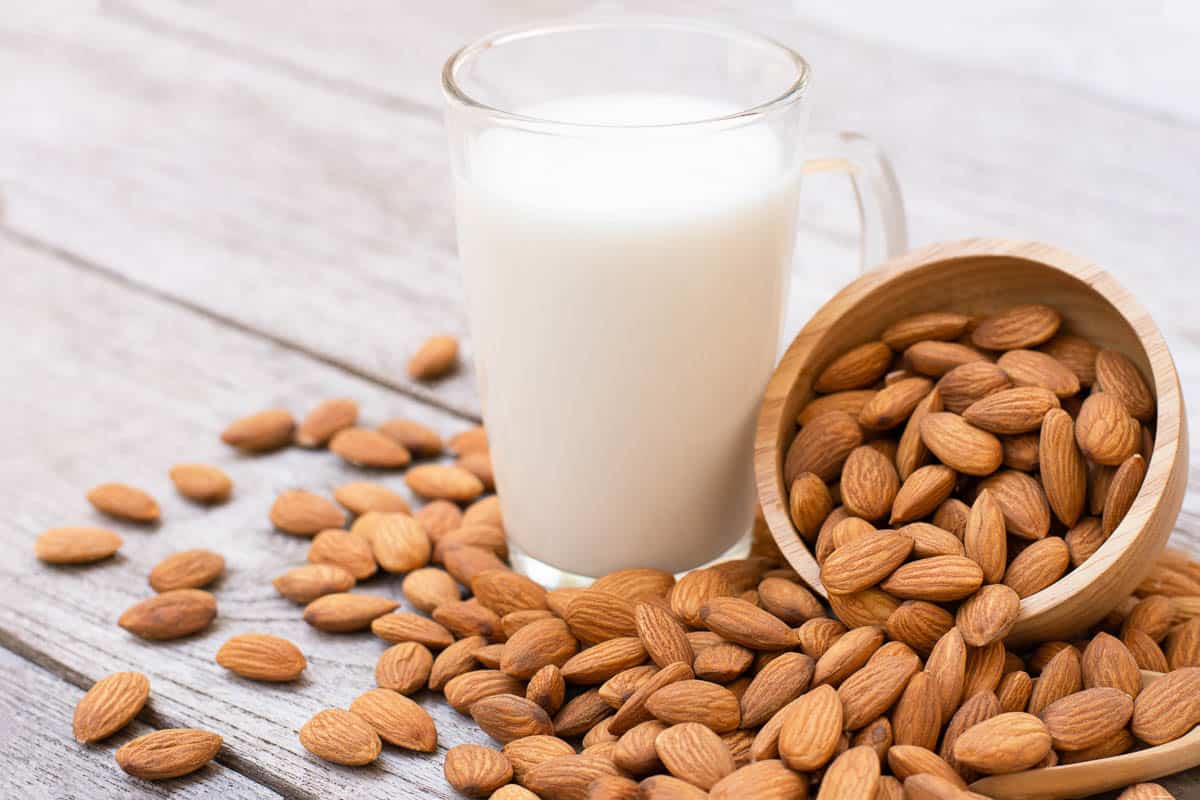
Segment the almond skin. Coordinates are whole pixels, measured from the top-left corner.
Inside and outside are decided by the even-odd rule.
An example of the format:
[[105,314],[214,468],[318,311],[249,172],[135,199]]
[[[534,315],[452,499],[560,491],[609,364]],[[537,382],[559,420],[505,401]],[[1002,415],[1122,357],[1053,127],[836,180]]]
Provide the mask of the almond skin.
[[396,469],[409,465],[412,456],[405,447],[389,437],[375,430],[367,428],[348,427],[336,433],[329,443],[329,449],[350,464],[363,467],[381,469]]
[[656,718],[668,724],[674,725],[686,722],[699,722],[719,733],[736,729],[740,723],[740,708],[738,698],[725,687],[707,681],[695,680],[683,680],[668,684],[660,688],[647,698],[646,709]]
[[945,502],[953,490],[957,476],[951,468],[941,464],[934,464],[921,467],[913,471],[904,482],[894,500],[890,520],[892,524],[908,522],[925,517]]
[[[386,613],[399,605],[387,598],[358,595],[345,595],[339,597],[339,602],[344,602],[344,598],[369,598],[370,602],[359,601],[362,610],[354,621],[360,627],[365,627],[360,623],[363,618],[371,616],[367,622],[374,634],[380,638],[393,643],[408,641],[414,641],[434,649],[439,649],[450,646],[454,641],[454,636],[444,626],[433,620],[408,612],[400,611],[392,613]],[[329,598],[321,598],[319,602],[324,602]],[[306,622],[309,614],[306,609]]]
[[1080,656],[1074,648],[1068,646],[1056,654],[1043,669],[1031,695],[1027,709],[1030,714],[1038,715],[1049,705],[1057,700],[1079,691],[1083,688],[1081,673]]
[[329,632],[348,632],[360,630],[372,625],[372,621],[396,608],[398,604],[389,598],[376,595],[347,593],[326,594],[314,600],[307,605],[303,613],[304,621],[316,628]]
[[[654,717],[647,707],[647,701],[662,688],[676,682],[692,680],[693,674],[691,666],[681,662],[675,662],[637,682],[636,686],[619,707],[617,713],[609,723],[609,731],[615,735],[621,735],[633,727]],[[604,687],[597,694],[605,699]]]
[[1163,744],[1178,738],[1191,729],[1200,721],[1200,667],[1187,667],[1170,672],[1154,681],[1144,688],[1135,700],[1131,728],[1134,735],[1140,740],[1151,745]]
[[1094,392],[1085,400],[1077,418],[1075,428],[1077,442],[1084,455],[1098,464],[1116,466],[1135,453],[1140,445],[1141,430],[1136,420],[1130,415],[1125,407],[1114,395],[1103,392]]
[[647,654],[641,640],[637,637],[616,637],[587,648],[573,656],[560,666],[565,679],[575,685],[598,685],[626,669],[639,665],[646,660]]
[[997,365],[1006,372],[1016,386],[1023,387],[1038,387],[1049,391],[1059,398],[1066,398],[1077,394],[1080,389],[1080,383],[1077,375],[1068,367],[1046,353],[1032,350],[1019,349],[1006,352],[998,360]]
[[797,419],[798,424],[803,427],[822,414],[834,411],[841,411],[856,417],[867,402],[875,395],[876,391],[872,389],[848,390],[815,397],[807,403],[801,411]]
[[1126,459],[1113,475],[1105,501],[1102,516],[1102,531],[1105,537],[1115,531],[1133,504],[1144,480],[1147,468],[1145,460],[1140,454],[1135,454]]
[[1069,553],[1065,541],[1058,537],[1050,536],[1028,546],[1011,561],[1005,574],[1004,583],[1012,589],[1022,599],[1038,592],[1055,582],[1065,573],[1069,565]]
[[564,800],[585,800],[590,786],[601,776],[616,776],[619,772],[610,759],[586,754],[558,756],[541,762],[526,771],[523,784],[540,797],[555,797]]
[[728,640],[756,650],[781,650],[793,647],[797,642],[795,633],[777,618],[747,601],[731,597],[715,597],[703,605],[700,614],[701,621],[710,629]]
[[979,485],[979,490],[989,491],[1002,511],[1007,531],[1017,537],[1036,540],[1046,537],[1050,526],[1050,507],[1041,486],[1030,476],[1018,471],[1006,470],[986,478]]
[[271,682],[285,682],[297,679],[306,667],[306,659],[298,648],[288,640],[271,635],[250,633],[235,636],[226,641],[216,654],[216,660],[219,665],[245,678]]
[[378,426],[377,430],[403,446],[415,457],[424,458],[438,456],[443,450],[444,445],[441,437],[437,432],[428,426],[414,420],[399,418],[393,418],[382,423]]
[[339,566],[352,574],[356,580],[363,580],[375,574],[377,570],[376,560],[372,552],[370,542],[360,534],[339,529],[330,529],[319,533],[313,540],[307,554],[308,562],[315,564],[331,564]]
[[961,415],[969,406],[983,398],[1012,386],[1011,381],[1005,372],[997,365],[987,361],[975,361],[956,367],[941,377],[936,385],[945,410]]
[[291,534],[311,536],[323,530],[343,527],[346,521],[344,513],[335,505],[325,498],[308,491],[295,489],[283,492],[276,498],[269,515],[271,523],[279,530]]
[[916,746],[930,750],[936,747],[941,729],[941,707],[938,689],[933,678],[926,672],[918,672],[913,675],[892,712],[892,726],[895,745]]
[[280,594],[293,602],[307,604],[321,596],[334,593],[345,592],[354,587],[355,581],[354,577],[342,567],[324,564],[311,564],[293,568],[274,580],[273,585]]
[[921,437],[926,446],[944,464],[957,471],[970,475],[982,476],[994,473],[1003,461],[1003,449],[1001,443],[994,435],[973,426],[957,415],[947,412],[928,414],[921,422]]
[[964,556],[938,556],[910,562],[896,569],[880,586],[882,590],[896,597],[937,602],[960,600],[972,594],[983,584],[983,572],[976,562]]
[[942,607],[931,602],[909,600],[901,604],[888,618],[884,628],[892,640],[904,643],[923,656],[929,654],[940,638],[954,626],[954,617]]
[[135,487],[119,483],[105,483],[92,488],[87,494],[88,501],[99,511],[112,517],[132,522],[149,523],[156,522],[160,516],[159,504],[149,494]]
[[[374,673],[378,687],[392,690],[404,695],[410,695],[424,688],[429,681],[431,675],[434,659],[428,648],[416,642],[402,642],[389,648],[382,653],[377,660]],[[482,646],[481,639],[478,646]]]
[[1087,481],[1086,465],[1076,443],[1074,422],[1066,411],[1057,408],[1047,413],[1043,421],[1039,443],[1039,458],[1041,479],[1049,505],[1061,522],[1068,527],[1075,525],[1083,511],[1086,499]]
[[850,350],[838,357],[820,373],[813,386],[817,392],[826,393],[857,389],[869,386],[881,378],[891,362],[892,352],[888,346],[882,342],[869,342]]
[[1117,800],[1174,800],[1173,795],[1161,786],[1154,783],[1140,783],[1127,788],[1118,796]]
[[[498,615],[478,602],[474,597],[468,600],[446,603],[438,606],[432,613],[433,620],[458,637],[481,635],[491,641],[501,641],[504,637],[501,628],[501,621]],[[498,666],[500,649],[495,648],[495,663],[491,666]],[[481,660],[484,654],[480,653],[476,657]]]
[[1110,350],[1102,350],[1097,354],[1095,362],[1096,383],[1100,391],[1112,394],[1126,409],[1131,416],[1144,422],[1152,419],[1155,412],[1155,399],[1138,369],[1128,357],[1118,352]]
[[382,745],[378,734],[368,722],[354,712],[338,709],[329,709],[318,712],[299,731],[300,742],[310,752],[324,760],[348,766],[360,766],[373,762],[381,752]]
[[854,418],[844,412],[836,411],[821,415],[800,430],[791,443],[786,454],[784,467],[785,479],[789,485],[796,477],[805,472],[811,473],[827,483],[836,480],[849,453],[863,442],[862,429]]
[[976,774],[974,770],[967,766],[959,763],[954,756],[954,747],[961,734],[980,722],[1000,714],[1003,710],[995,694],[990,691],[980,691],[965,700],[953,714],[946,727],[939,753],[942,759],[948,763],[964,778],[973,778]]
[[233,484],[229,476],[217,467],[200,463],[181,463],[172,467],[169,475],[178,492],[185,497],[197,503],[214,504],[225,502],[232,492]]
[[1014,435],[1036,430],[1041,426],[1043,418],[1050,410],[1059,408],[1059,401],[1053,392],[1039,387],[1019,386],[993,393],[977,401],[963,411],[962,417],[973,426],[997,434]]
[[1081,661],[1081,671],[1083,686],[1087,688],[1109,687],[1122,690],[1131,697],[1136,697],[1141,689],[1141,678],[1137,661],[1127,647],[1118,639],[1106,633],[1098,633],[1085,648]]
[[995,692],[1002,711],[1020,711],[1025,709],[1032,692],[1033,683],[1029,674],[1022,670],[1005,673]]
[[370,689],[350,703],[350,712],[360,717],[370,725],[381,739],[395,746],[418,752],[435,752],[437,743],[437,734],[433,720],[423,708],[409,698],[385,688]]
[[520,681],[497,670],[473,670],[458,675],[447,681],[442,690],[448,703],[460,713],[467,714],[474,703],[484,698],[501,694],[520,694],[523,690],[523,685]]
[[138,737],[119,748],[114,756],[121,769],[131,775],[146,780],[165,780],[189,774],[201,768],[215,757],[222,745],[222,736],[206,731],[193,729],[163,729]]
[[928,340],[948,341],[957,339],[966,330],[971,318],[959,313],[935,311],[912,315],[890,325],[880,337],[893,351],[900,352],[919,341]]
[[874,751],[870,747],[861,746],[849,749],[836,758],[826,771],[822,779],[817,797],[820,800],[871,800],[875,798],[880,780],[880,762]]
[[217,614],[217,605],[215,597],[206,591],[195,589],[177,589],[159,594],[134,605],[125,611],[118,620],[119,626],[144,639],[153,640],[171,640],[194,634],[208,627]]
[[789,507],[790,517],[797,531],[805,540],[810,542],[814,540],[822,524],[832,510],[833,504],[827,487],[821,479],[812,473],[803,472],[792,481],[789,493]]
[[770,577],[765,579],[758,585],[759,603],[763,608],[789,625],[799,625],[811,619],[824,616],[826,612],[825,608],[809,590],[792,580],[779,577]]
[[957,739],[954,746],[954,756],[957,762],[989,774],[1000,774],[1020,771],[1036,765],[1051,751],[1051,738],[1045,724],[1035,716],[1021,712],[1010,712],[996,715],[973,726],[962,733]]
[[107,676],[96,682],[79,701],[75,708],[73,724],[74,739],[81,743],[94,743],[105,739],[121,730],[133,720],[144,706],[149,696],[150,684],[146,676],[137,672],[119,672]]
[[1019,613],[1020,598],[1014,590],[1004,584],[993,584],[983,587],[960,605],[957,612],[956,623],[966,643],[974,647],[981,647],[1003,639],[1014,625]]
[[707,791],[723,778],[735,771],[735,764],[732,756],[720,737],[710,729],[698,723],[681,723],[666,729],[656,738],[654,745],[660,760],[669,772],[679,778]]
[[357,402],[350,398],[331,398],[320,403],[308,413],[296,431],[295,442],[302,447],[314,448],[323,446],[337,433],[354,425],[358,418],[359,410]]
[[857,416],[858,423],[865,428],[878,431],[889,430],[898,426],[910,417],[920,403],[933,389],[933,383],[929,379],[921,377],[910,377],[898,381],[877,392],[864,406]]
[[611,707],[600,697],[597,689],[590,689],[578,695],[563,705],[554,718],[554,733],[561,737],[571,737],[583,735],[591,731],[594,727],[603,722],[607,725],[611,725]]
[[990,583],[995,583],[1002,580],[1007,564],[1007,545],[1005,521],[1002,510],[991,491],[983,488],[978,494],[968,514],[963,537],[964,554],[978,564],[983,572],[984,580]]
[[905,780],[914,775],[924,774],[936,776],[961,790],[966,788],[966,784],[950,764],[928,748],[921,746],[899,744],[891,748],[887,754],[887,762],[893,774],[900,780]]
[[740,697],[741,727],[752,728],[760,726],[782,708],[808,689],[813,674],[814,660],[800,653],[783,653],[760,669]]
[[371,512],[357,519],[351,531],[364,537],[369,544],[375,560],[386,572],[403,573],[428,565],[432,551],[432,545],[424,529],[416,519],[404,513]]
[[1133,712],[1134,700],[1122,690],[1109,687],[1098,687],[1081,691],[1060,699],[1044,708],[1040,716],[1050,734],[1054,748],[1065,751],[1079,750],[1098,745],[1125,727]]
[[417,380],[426,381],[433,380],[445,376],[457,368],[459,346],[457,338],[447,333],[430,337],[423,342],[409,360],[407,368],[410,377]]
[[471,583],[472,592],[480,603],[502,616],[516,611],[529,610],[540,610],[546,608],[546,590],[538,584],[526,577],[507,570],[490,570],[477,575]]
[[470,713],[477,726],[495,740],[505,743],[528,736],[539,735],[550,735],[554,733],[554,726],[545,710],[532,701],[514,694],[499,694],[477,700],[470,708]]
[[434,567],[427,567],[414,570],[406,575],[402,584],[402,592],[412,605],[422,611],[431,612],[439,605],[449,602],[456,602],[462,598],[457,582],[444,570]]
[[455,790],[471,797],[481,798],[486,797],[506,784],[513,777],[513,768],[507,757],[502,753],[491,748],[473,744],[461,744],[447,750],[444,762],[444,774],[447,781]]
[[460,467],[441,464],[423,464],[410,468],[405,474],[405,482],[412,491],[423,497],[431,499],[443,499],[460,503],[472,501],[485,491],[483,482],[470,472]]
[[635,610],[635,624],[639,638],[647,654],[660,668],[674,662],[691,663],[695,656],[693,649],[681,624],[669,611],[659,606],[648,603],[639,603]]
[[788,798],[803,797],[807,794],[807,778],[787,768],[781,761],[772,759],[749,764],[742,766],[713,785],[708,796],[712,800],[742,800],[746,798],[757,798],[761,800],[784,800]]
[[1041,351],[1051,356],[1075,373],[1082,387],[1090,387],[1096,380],[1095,360],[1099,351],[1097,347],[1082,337],[1066,334],[1059,334],[1040,347]]
[[860,446],[850,453],[844,465],[841,480],[841,488],[843,504],[851,514],[869,520],[879,520],[889,512],[899,487],[899,478],[891,461],[876,449],[868,446]]
[[404,497],[379,484],[366,481],[359,481],[341,485],[334,490],[334,497],[336,501],[355,515],[363,515],[371,511],[411,513],[411,509]]
[[940,391],[934,387],[915,407],[907,422],[897,445],[895,460],[898,477],[905,482],[913,472],[925,465],[928,459],[928,451],[920,436],[920,422],[928,414],[943,411],[943,403]]
[[534,622],[520,629],[505,644],[501,659],[500,670],[514,677],[527,679],[547,664],[562,665],[578,651],[578,643],[565,622],[555,617]]
[[920,668],[920,660],[912,650],[901,643],[890,643],[876,652],[868,663],[841,683],[837,691],[844,707],[844,724],[847,729],[856,730],[882,714],[897,701],[911,677]]
[[910,346],[904,353],[904,359],[916,372],[938,378],[962,364],[989,360],[986,356],[977,349],[957,342],[923,341]]
[[821,581],[829,592],[840,594],[851,594],[875,585],[892,573],[905,562],[912,550],[913,540],[909,537],[893,533],[880,533],[859,539],[837,549],[821,565]]
[[1170,668],[1165,655],[1155,641],[1142,630],[1132,629],[1122,632],[1121,641],[1133,657],[1139,670],[1146,670],[1158,672],[1167,672]]
[[933,677],[938,688],[943,722],[949,721],[958,707],[963,694],[967,657],[966,646],[961,634],[956,628],[952,628],[937,641],[926,661],[925,670]]
[[1032,347],[1045,343],[1053,337],[1061,325],[1061,315],[1052,307],[1040,304],[1027,304],[1012,307],[982,319],[972,332],[971,339],[976,346],[990,350],[1009,350]]
[[116,533],[107,529],[95,527],[63,527],[49,529],[39,535],[34,545],[34,551],[37,558],[45,563],[65,565],[93,563],[111,557],[122,545],[124,540]]
[[273,451],[291,444],[295,423],[291,413],[284,409],[276,408],[260,412],[238,419],[225,429],[221,436],[223,442],[240,450],[251,453],[259,453]]

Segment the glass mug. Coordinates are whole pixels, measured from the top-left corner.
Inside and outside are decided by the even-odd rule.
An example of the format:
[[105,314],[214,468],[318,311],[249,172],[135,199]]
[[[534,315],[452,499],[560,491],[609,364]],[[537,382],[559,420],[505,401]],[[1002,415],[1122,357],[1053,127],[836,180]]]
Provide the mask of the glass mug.
[[756,504],[752,467],[753,435],[762,394],[776,361],[797,230],[797,202],[801,174],[816,169],[846,170],[854,181],[862,222],[862,264],[873,264],[905,250],[905,224],[899,193],[888,162],[870,142],[854,134],[806,138],[808,66],[797,53],[771,40],[720,25],[634,18],[531,26],[491,35],[454,53],[442,72],[455,192],[457,232],[483,415],[514,568],[548,585],[565,585],[627,567],[653,567],[676,573],[745,550]]

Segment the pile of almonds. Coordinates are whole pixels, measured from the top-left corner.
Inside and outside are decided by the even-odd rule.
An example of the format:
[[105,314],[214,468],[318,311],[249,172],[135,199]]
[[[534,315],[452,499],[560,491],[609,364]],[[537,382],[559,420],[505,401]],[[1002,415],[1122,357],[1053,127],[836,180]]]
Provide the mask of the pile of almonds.
[[1044,589],[1094,554],[1121,522],[1141,487],[1153,446],[1154,397],[1136,366],[1122,353],[1100,349],[1080,337],[1060,332],[1061,315],[1048,305],[1022,305],[982,318],[950,312],[931,312],[905,318],[887,328],[879,340],[865,343],[836,358],[814,378],[816,397],[803,408],[784,465],[792,524],[812,549],[834,612],[847,626],[884,625],[892,636],[915,645],[903,632],[915,619],[927,620],[943,633],[956,623],[969,644],[979,647],[1004,637],[1015,620],[1020,600]]
[[[334,501],[297,489],[281,494],[268,513],[276,529],[312,539],[308,564],[287,569],[274,583],[281,595],[304,606],[303,619],[320,630],[347,634],[368,629],[384,643],[371,686],[345,709],[321,710],[298,731],[302,745],[319,758],[343,765],[369,765],[386,744],[420,753],[437,750],[435,722],[410,696],[438,691],[496,744],[464,744],[445,752],[447,782],[464,794],[496,800],[675,800],[707,797],[728,800],[951,798],[979,797],[965,787],[977,777],[1103,757],[1174,740],[1200,722],[1200,565],[1170,549],[1132,596],[1091,632],[1016,653],[1005,648],[991,603],[967,601],[947,626],[944,607],[923,599],[916,612],[883,620],[844,618],[836,602],[829,609],[783,564],[759,520],[754,555],[689,573],[680,579],[659,570],[638,567],[606,575],[587,588],[547,590],[508,568],[503,520],[486,471],[463,464],[471,454],[486,465],[486,433],[476,427],[449,440],[458,465],[427,463],[407,469],[406,483],[427,502],[413,513],[404,497],[379,484],[361,481],[337,488]],[[393,420],[372,431],[356,428],[357,406],[337,399],[320,405],[296,428],[287,412],[267,411],[233,423],[224,441],[254,453],[294,444],[327,447],[353,463],[373,463],[386,446],[358,433],[350,448],[333,446],[348,431],[378,432],[413,458],[435,457],[444,449],[439,435],[411,421]],[[220,574],[224,560],[214,552],[189,551],[166,558],[148,577],[155,595],[122,614],[121,625],[145,639],[168,639],[203,631],[216,615],[216,599],[202,589]],[[188,774],[218,754],[222,738],[204,731],[174,728],[136,739],[116,752],[120,767],[147,780]],[[118,672],[96,683],[75,709],[75,736],[82,742],[98,742],[123,728],[139,713],[151,691],[145,675]],[[234,636],[215,651],[216,664],[252,680],[293,681],[307,666],[302,652],[284,638],[259,633]],[[122,544],[117,534],[96,528],[47,530],[34,547],[50,563],[85,563],[109,556]],[[223,502],[233,483],[212,466],[182,465],[171,472],[180,493],[201,503]],[[91,493],[98,508],[122,520],[158,519],[157,502],[137,489],[122,486]],[[401,591],[416,612],[402,611],[391,597],[351,590],[380,571],[405,574]],[[1160,786],[1145,784],[1127,790],[1125,800],[1170,798]],[[1167,674],[1144,687],[1139,668]],[[834,546],[826,562],[857,539]]]

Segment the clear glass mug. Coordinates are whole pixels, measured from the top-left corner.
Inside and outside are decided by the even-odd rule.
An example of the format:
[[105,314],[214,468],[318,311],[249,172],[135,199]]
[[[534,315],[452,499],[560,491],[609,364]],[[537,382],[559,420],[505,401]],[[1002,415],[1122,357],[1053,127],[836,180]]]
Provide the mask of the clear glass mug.
[[798,54],[774,41],[728,27],[685,21],[626,18],[532,26],[491,35],[454,53],[443,70],[460,254],[484,420],[514,567],[546,584],[561,585],[627,567],[644,566],[679,572],[744,550],[756,506],[751,453],[760,398],[776,360],[793,260],[800,176],[810,170],[844,170],[854,182],[862,221],[862,265],[874,264],[905,249],[905,218],[892,170],[878,149],[858,135],[806,136],[808,66]]

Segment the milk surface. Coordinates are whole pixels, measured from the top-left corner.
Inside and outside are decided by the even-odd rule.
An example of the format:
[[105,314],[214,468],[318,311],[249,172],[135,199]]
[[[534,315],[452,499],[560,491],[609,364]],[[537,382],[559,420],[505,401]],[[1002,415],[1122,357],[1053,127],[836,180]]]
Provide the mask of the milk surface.
[[[785,165],[781,145],[762,124],[700,135],[696,128],[604,131],[602,135],[555,136],[503,129],[486,130],[467,150],[456,188],[459,241],[483,410],[509,540],[530,555],[567,571],[594,576],[629,566],[652,566],[676,572],[711,560],[738,542],[752,523],[755,500],[752,476],[753,429],[763,389],[774,364],[794,240],[798,171]],[[583,97],[519,111],[543,119],[581,123],[657,125],[718,117],[736,110],[704,99],[670,95],[624,94]]]

